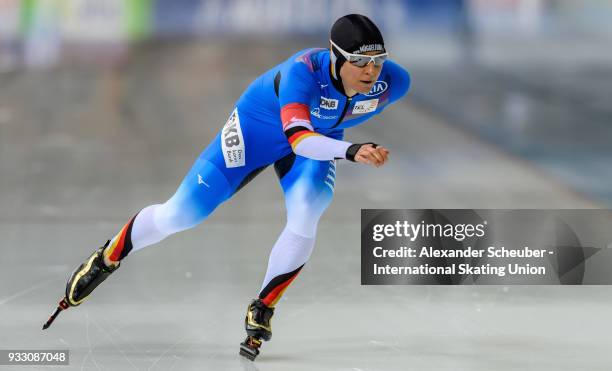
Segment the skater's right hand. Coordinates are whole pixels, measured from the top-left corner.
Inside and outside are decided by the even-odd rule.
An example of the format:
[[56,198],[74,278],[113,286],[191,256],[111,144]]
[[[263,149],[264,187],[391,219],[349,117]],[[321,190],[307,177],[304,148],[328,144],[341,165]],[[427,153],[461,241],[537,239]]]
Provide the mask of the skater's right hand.
[[389,150],[384,147],[380,146],[376,146],[368,143],[361,146],[357,152],[354,158],[356,162],[364,164],[372,165],[378,167],[384,165],[388,160],[389,154]]

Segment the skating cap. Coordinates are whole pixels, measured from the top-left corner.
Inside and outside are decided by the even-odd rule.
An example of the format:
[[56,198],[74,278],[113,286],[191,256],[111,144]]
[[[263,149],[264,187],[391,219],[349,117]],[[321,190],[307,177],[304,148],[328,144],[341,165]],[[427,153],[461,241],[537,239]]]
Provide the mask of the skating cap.
[[[373,52],[382,53],[386,52],[384,45],[384,41],[379,29],[368,17],[358,14],[349,14],[338,19],[331,28],[330,37],[332,41],[346,52],[356,54],[363,54],[369,52]],[[341,53],[332,46],[333,52],[330,58],[335,67],[331,74],[334,78],[339,79],[339,70],[345,60]]]
[[357,14],[349,14],[338,19],[331,28],[330,39],[341,48],[349,53],[360,54],[370,52],[384,53],[385,51],[383,38],[377,26],[366,16]]

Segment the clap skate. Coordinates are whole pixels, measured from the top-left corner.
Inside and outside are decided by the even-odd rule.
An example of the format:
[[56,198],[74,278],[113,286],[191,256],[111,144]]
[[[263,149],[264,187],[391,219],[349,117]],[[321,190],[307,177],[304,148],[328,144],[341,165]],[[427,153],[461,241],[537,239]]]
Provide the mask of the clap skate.
[[260,299],[257,299],[252,301],[248,307],[245,319],[245,327],[247,334],[245,341],[241,343],[239,354],[247,358],[253,362],[259,353],[259,349],[262,344],[262,340],[267,341],[271,339],[272,333],[270,321],[275,309],[267,307]]
[[105,280],[110,274],[116,270],[119,266],[109,267],[104,263],[104,250],[110,242],[109,240],[105,245],[99,248],[83,263],[73,272],[68,281],[66,287],[65,296],[59,303],[57,308],[43,327],[43,330],[49,327],[61,311],[73,306],[77,306],[81,304],[97,286]]

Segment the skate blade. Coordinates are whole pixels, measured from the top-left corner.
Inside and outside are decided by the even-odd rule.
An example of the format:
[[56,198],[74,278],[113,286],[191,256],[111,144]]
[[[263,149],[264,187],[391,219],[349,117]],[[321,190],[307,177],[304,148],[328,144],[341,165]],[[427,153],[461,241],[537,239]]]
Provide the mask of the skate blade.
[[252,350],[243,348],[244,347],[240,347],[240,355],[244,357],[250,361],[254,361],[257,356],[257,353],[252,353]]
[[260,353],[259,348],[261,345],[261,340],[251,337],[247,337],[244,342],[240,343],[240,350],[239,354],[252,361],[254,361],[257,356]]
[[68,309],[69,306],[67,300],[66,302],[66,298],[62,298],[59,303],[58,306],[41,329],[45,330],[50,327],[61,311]]

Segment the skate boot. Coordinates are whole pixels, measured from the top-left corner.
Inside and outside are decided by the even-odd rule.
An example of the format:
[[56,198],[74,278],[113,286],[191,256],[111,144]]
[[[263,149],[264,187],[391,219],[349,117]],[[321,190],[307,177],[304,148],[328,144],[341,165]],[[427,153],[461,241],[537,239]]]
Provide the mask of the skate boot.
[[104,262],[104,250],[110,242],[109,240],[105,245],[96,250],[88,259],[75,270],[69,279],[66,286],[66,298],[70,306],[77,306],[81,304],[97,286],[105,280],[110,274],[116,270],[120,266],[108,267]]
[[82,263],[71,275],[66,285],[65,296],[59,303],[58,307],[43,327],[43,329],[48,328],[60,312],[72,306],[77,306],[81,304],[97,286],[101,283],[113,272],[120,266],[111,267],[107,267],[104,261],[103,251],[111,241],[107,241],[105,245],[99,248]]
[[248,307],[245,319],[245,327],[247,334],[245,341],[241,343],[239,354],[247,358],[253,362],[259,353],[259,349],[262,344],[262,340],[268,341],[271,339],[272,333],[270,321],[275,309],[267,307],[260,299],[257,299],[252,301]]

